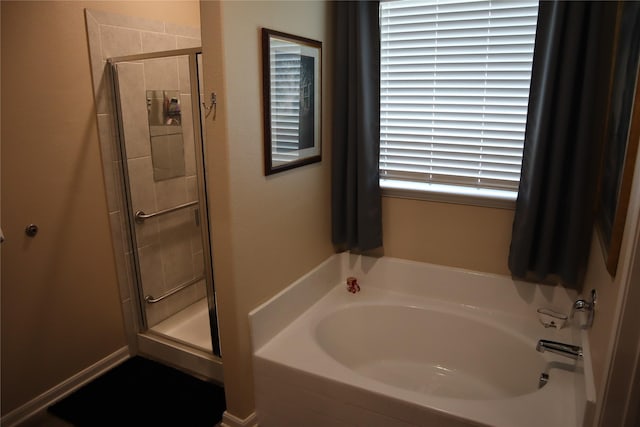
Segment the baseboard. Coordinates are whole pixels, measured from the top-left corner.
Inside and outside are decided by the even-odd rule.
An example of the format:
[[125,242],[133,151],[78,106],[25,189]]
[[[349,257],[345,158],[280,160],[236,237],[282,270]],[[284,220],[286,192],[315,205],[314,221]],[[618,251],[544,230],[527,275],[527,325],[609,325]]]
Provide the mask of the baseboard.
[[128,347],[123,347],[115,352],[43,393],[20,407],[8,413],[0,419],[0,424],[4,427],[12,427],[24,422],[36,414],[44,410],[49,406],[65,397],[85,384],[129,358],[129,352]]
[[241,419],[231,414],[227,411],[224,411],[222,421],[219,425],[219,427],[258,427],[257,419],[255,412],[254,412],[244,419]]

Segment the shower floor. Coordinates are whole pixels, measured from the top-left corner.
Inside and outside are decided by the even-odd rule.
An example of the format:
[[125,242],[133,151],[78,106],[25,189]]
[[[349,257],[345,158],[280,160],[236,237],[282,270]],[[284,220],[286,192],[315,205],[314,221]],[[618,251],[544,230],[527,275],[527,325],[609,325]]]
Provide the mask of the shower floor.
[[168,337],[181,343],[196,347],[207,352],[212,353],[212,348],[211,335],[209,319],[209,312],[206,297],[202,299],[184,309],[167,319],[152,327],[152,331]]

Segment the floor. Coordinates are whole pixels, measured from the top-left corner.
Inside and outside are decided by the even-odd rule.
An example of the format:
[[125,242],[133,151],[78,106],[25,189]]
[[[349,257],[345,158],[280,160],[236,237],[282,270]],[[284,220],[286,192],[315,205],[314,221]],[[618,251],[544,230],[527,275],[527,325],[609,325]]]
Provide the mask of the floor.
[[[73,425],[63,420],[56,417],[45,410],[37,414],[25,422],[20,424],[16,427],[74,427]],[[221,427],[221,423],[211,426],[214,427]]]
[[[222,385],[215,384],[195,378],[183,372],[144,357],[134,356],[78,389],[60,401],[52,405],[48,411],[46,408],[15,427],[112,427],[128,420],[128,425],[134,426],[153,425],[157,427],[168,426],[172,427],[183,422],[187,425],[203,427],[219,427],[225,406]],[[157,409],[151,413],[147,409],[153,407]]]
[[25,422],[19,424],[19,427],[73,427],[73,425],[61,419],[56,417],[44,410],[33,416]]

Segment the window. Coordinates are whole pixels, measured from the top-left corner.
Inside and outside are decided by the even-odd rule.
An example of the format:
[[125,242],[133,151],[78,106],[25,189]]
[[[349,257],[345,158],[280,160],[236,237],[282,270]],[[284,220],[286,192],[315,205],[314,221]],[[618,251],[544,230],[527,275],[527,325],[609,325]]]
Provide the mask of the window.
[[513,1],[397,0],[380,2],[381,39],[380,172],[381,185],[386,192],[424,192],[439,200],[460,201],[505,206],[513,203],[517,195],[525,129],[538,8],[538,1],[517,0]]

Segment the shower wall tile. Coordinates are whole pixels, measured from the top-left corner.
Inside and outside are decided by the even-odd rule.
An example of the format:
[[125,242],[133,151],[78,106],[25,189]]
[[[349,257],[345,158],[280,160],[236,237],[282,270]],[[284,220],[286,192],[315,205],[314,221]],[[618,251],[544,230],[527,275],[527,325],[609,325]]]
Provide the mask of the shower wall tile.
[[142,53],[142,44],[140,31],[126,28],[105,25],[101,25],[102,57],[106,59],[113,57],[124,56]]
[[151,147],[154,172],[154,177],[161,177],[165,178],[173,176],[171,175],[173,160],[170,151],[170,146],[171,142],[168,135],[157,135],[151,137],[152,142]]
[[158,208],[156,201],[154,187],[155,189],[155,183],[153,179],[153,173],[151,157],[145,157],[128,160],[128,169],[130,185],[130,190],[132,202],[132,207],[134,211],[143,210],[148,213],[155,212]]
[[179,301],[176,303],[185,308],[192,304],[196,300],[197,296],[197,289],[198,283],[184,290],[184,291],[179,297]]
[[206,297],[206,283],[203,279],[195,288],[195,299],[196,301],[202,298]]
[[180,311],[181,310],[187,307],[197,301],[197,288],[198,284],[184,289],[180,292],[176,293],[173,297],[172,305],[176,307],[180,307]]
[[[191,256],[191,237],[199,232],[195,219],[195,208],[191,207],[168,214],[163,217],[159,218],[159,225],[160,241],[163,247],[170,247],[178,244],[182,246],[188,245],[189,247],[184,251]],[[189,266],[189,272],[193,267]]]
[[[137,247],[142,247],[150,245],[156,245],[160,243],[159,238],[159,218],[153,218],[147,219],[142,223],[136,223],[135,225],[136,243]],[[145,210],[145,213],[150,213],[155,211]]]
[[148,122],[148,115],[146,101],[146,93],[144,85],[144,72],[145,68],[142,64],[136,63],[123,63],[118,65],[118,76],[121,93],[122,124],[124,131],[124,144],[126,148],[126,154],[128,159],[147,156],[151,156]]
[[100,143],[101,155],[107,200],[108,212],[111,213],[119,210],[118,199],[119,189],[118,185],[117,165],[113,163],[119,159],[116,152],[116,141],[113,134],[113,125],[112,116],[108,114],[98,114],[97,121],[99,136],[99,140],[107,143]]
[[118,279],[120,298],[122,302],[130,298],[130,288],[132,284],[131,265],[127,261],[126,246],[125,242],[126,236],[122,229],[122,224],[120,211],[109,214],[109,217],[112,230],[121,230],[113,233],[113,239],[114,253],[116,264],[116,270]]
[[93,77],[93,86],[96,109],[98,114],[112,113],[112,106],[108,83],[109,81],[105,72],[106,62],[102,55],[100,28],[100,24],[96,20],[89,11],[86,11],[87,33],[89,42],[90,58],[90,63]]
[[147,320],[150,327],[155,325],[166,319],[176,312],[179,308],[177,306],[175,298],[176,293],[172,296],[154,304],[147,304]]
[[177,48],[179,49],[183,49],[199,47],[201,46],[201,42],[200,38],[182,37],[177,37]]
[[96,110],[98,114],[114,114],[115,112],[111,91],[111,71],[106,61],[103,61],[96,64],[95,67],[92,63],[92,68],[94,68],[94,97],[96,105]]
[[198,229],[198,233],[193,233],[191,240],[191,251],[193,260],[194,270],[196,276],[202,274],[204,271],[203,247],[202,237]]
[[111,161],[107,161],[106,163],[103,163],[103,173],[105,182],[107,201],[108,209],[109,213],[117,212],[118,208],[118,193],[116,185],[116,167],[115,162]]
[[187,307],[206,296],[205,281],[200,281],[192,286],[188,287],[166,299],[154,304],[147,304],[147,321],[150,327],[151,327],[164,320],[172,314]]
[[188,57],[184,56],[177,59],[178,63],[179,85],[179,90],[181,94],[191,95],[190,81],[189,64]]
[[195,221],[194,208],[188,208],[168,215],[160,219],[161,250],[162,254],[165,283],[175,286],[183,283],[195,277],[193,268],[191,239],[199,231]]
[[168,133],[168,126],[162,125],[150,125],[149,132],[150,132],[150,136],[154,136],[165,135]]
[[155,182],[155,191],[157,203],[157,209],[162,210],[167,209],[187,202],[187,192],[185,178],[183,177],[179,177],[166,180]]
[[[126,286],[119,286],[120,300],[123,301],[130,298],[130,292],[129,288],[130,282],[130,278],[128,272],[129,265],[128,265],[125,253],[125,245],[124,245],[122,233],[114,239],[115,255],[115,259],[117,267],[117,271],[118,283],[126,284]],[[109,214],[112,228],[120,226],[120,219],[117,213]]]
[[121,160],[119,158],[117,147],[117,141],[114,132],[114,120],[111,114],[97,114],[97,120],[99,136],[99,140],[107,143],[101,145],[101,152],[103,160],[103,164],[113,161]]
[[[110,69],[106,62],[107,58],[152,51],[200,46],[200,30],[192,28],[94,10],[86,10],[86,17],[97,117],[113,239],[124,318],[130,348],[136,348],[136,332],[142,327],[136,313],[133,256],[129,244],[129,227],[125,213],[121,163],[117,142],[112,98]],[[160,218],[167,219],[173,214],[148,220],[136,232],[145,293],[158,296],[169,289],[166,279],[187,277],[191,278],[202,273],[194,270],[202,258],[202,249],[195,242],[199,241],[199,229],[195,227],[193,209],[182,211],[182,224],[179,215],[172,221],[166,221],[161,231]],[[181,178],[172,182],[154,183],[151,163],[145,87],[138,84],[121,92],[130,97],[128,107],[136,113],[131,118],[127,113],[127,151],[130,159],[126,164],[132,182],[141,182],[130,188],[134,202],[150,212],[160,209],[158,203],[166,207],[192,200],[195,193],[195,177]],[[162,320],[206,295],[204,283],[190,287],[156,304],[146,304],[148,324],[152,326]],[[169,72],[152,66],[138,74],[139,82],[146,78],[153,89],[186,89],[188,68],[179,70],[176,61]],[[195,157],[186,152],[193,152],[193,132],[191,119],[186,115],[191,114],[190,98],[182,103],[188,110],[184,116],[189,125],[184,142],[190,176],[195,174]],[[165,251],[159,243],[162,237],[171,235],[174,240]],[[155,190],[176,191],[176,195],[168,194],[155,198]],[[119,64],[125,68],[142,64]],[[124,78],[120,71],[121,86]],[[172,87],[163,86],[171,83]]]
[[199,39],[201,38],[200,29],[198,28],[191,27],[173,23],[165,22],[165,32],[167,33],[190,38]]
[[114,192],[116,201],[116,205],[114,211],[120,211],[122,220],[126,222],[126,215],[121,212],[125,212],[125,194],[123,193],[124,183],[124,174],[123,163],[119,160],[111,163],[113,174],[114,183],[116,187]]
[[90,55],[90,62],[92,66],[100,66],[103,61],[102,54],[100,39],[101,38],[100,33],[101,30],[100,25],[93,15],[89,10],[85,10],[85,17],[87,32],[87,37],[89,42],[90,48],[89,57]]
[[135,299],[135,295],[132,295],[131,291],[134,289],[134,279],[135,275],[133,254],[130,252],[126,252],[124,255],[124,265],[126,266],[125,273],[125,277],[122,277],[120,282],[121,284],[121,295],[128,297],[125,299]]
[[194,201],[198,199],[197,177],[193,176],[189,176],[185,178],[185,180],[187,191],[187,200],[190,201]]
[[169,289],[170,287],[165,284],[163,272],[161,268],[158,267],[162,265],[162,257],[160,245],[152,245],[137,249],[140,267],[140,272],[144,287],[143,285],[145,295],[151,295],[157,298]]
[[204,272],[204,263],[203,252],[202,251],[193,253],[193,269],[196,276],[198,276]]
[[[130,254],[132,249],[130,245],[131,239],[130,228],[129,230],[127,213],[123,211],[120,211],[116,213],[119,220],[121,236],[122,236],[123,246],[124,246],[123,250],[125,254]],[[127,274],[133,276],[133,272],[127,269]]]
[[168,153],[169,151],[170,166],[171,170],[176,171],[180,171],[183,175],[185,170],[184,151],[184,147],[183,136],[180,134],[174,134],[172,135],[168,135],[169,142]]
[[95,9],[92,9],[88,11],[100,24],[122,27],[131,28],[145,31],[160,32],[160,33],[165,32],[165,27],[164,23],[156,21],[138,17],[115,14]]
[[142,48],[143,53],[153,52],[176,49],[177,45],[177,40],[176,36],[168,34],[155,33],[149,32],[141,32]]
[[171,311],[168,306],[166,300],[164,300],[154,304],[145,304],[146,309],[147,323],[149,328],[151,328],[165,319],[170,316]]
[[[203,93],[204,87],[203,75],[204,77],[202,59],[201,57],[197,62],[199,85],[200,92],[199,105],[203,103],[209,107],[211,107],[211,92],[207,96]],[[199,108],[200,114],[200,120],[202,124],[206,123],[207,117],[207,110],[204,108]],[[203,146],[206,146],[206,133],[201,131],[201,137],[203,142]]]
[[129,299],[122,303],[122,312],[126,334],[126,337],[129,349],[131,355],[137,354],[137,331],[141,329],[137,317],[135,308],[136,302]]
[[196,160],[194,136],[192,113],[192,103],[190,95],[181,95],[181,101],[183,117],[183,136],[184,144],[185,166],[185,176],[196,176]]
[[147,304],[147,321],[150,327],[152,327],[176,312],[184,309],[205,296],[204,286],[204,282],[197,283],[199,284],[188,287],[166,299],[154,304]]
[[191,245],[189,240],[181,239],[167,244],[165,243],[162,248],[162,259],[165,283],[172,287],[180,285],[188,281],[194,277],[193,270],[193,261],[191,253]]
[[178,90],[179,86],[178,71],[178,66],[176,58],[162,59],[146,60],[144,66],[144,76],[145,88],[148,90]]

